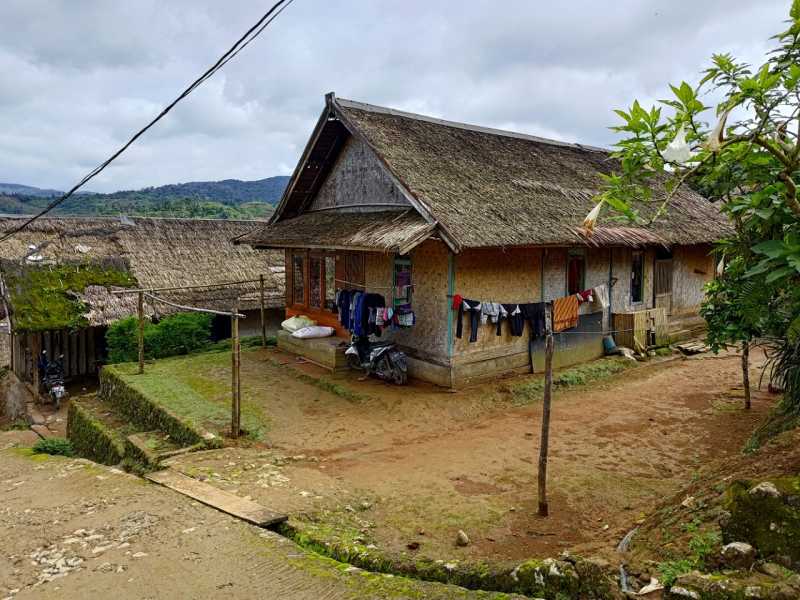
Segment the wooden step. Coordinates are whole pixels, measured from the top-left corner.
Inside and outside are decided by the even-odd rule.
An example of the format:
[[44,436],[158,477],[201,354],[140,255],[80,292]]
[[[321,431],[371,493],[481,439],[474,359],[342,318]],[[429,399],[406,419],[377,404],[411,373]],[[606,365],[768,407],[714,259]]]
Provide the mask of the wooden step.
[[260,527],[267,527],[287,520],[288,516],[268,509],[253,501],[238,496],[187,476],[171,469],[148,473],[145,477],[152,482],[157,483],[189,497],[201,503]]

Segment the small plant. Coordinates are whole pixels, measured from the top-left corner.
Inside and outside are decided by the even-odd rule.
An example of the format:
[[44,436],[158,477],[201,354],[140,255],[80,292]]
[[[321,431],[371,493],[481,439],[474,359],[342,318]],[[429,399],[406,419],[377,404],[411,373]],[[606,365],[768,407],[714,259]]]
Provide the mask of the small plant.
[[70,441],[64,438],[53,437],[53,438],[41,439],[35,443],[32,449],[34,453],[39,454],[59,455],[69,457],[74,456],[74,450]]
[[667,589],[672,586],[677,578],[689,572],[694,568],[694,564],[689,559],[681,559],[683,560],[667,561],[658,564],[657,568],[661,576],[661,582]]

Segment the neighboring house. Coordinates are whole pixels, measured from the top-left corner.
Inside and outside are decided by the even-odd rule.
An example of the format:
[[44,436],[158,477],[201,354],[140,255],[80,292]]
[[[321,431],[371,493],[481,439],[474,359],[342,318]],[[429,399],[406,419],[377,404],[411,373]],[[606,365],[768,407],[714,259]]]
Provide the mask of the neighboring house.
[[[332,308],[336,288],[353,287],[386,294],[388,304],[397,274],[410,269],[413,286],[410,300],[417,319],[414,327],[386,333],[409,353],[411,375],[449,386],[479,376],[527,368],[530,359],[527,335],[512,338],[505,327],[497,337],[491,325],[481,325],[477,342],[469,343],[468,333],[459,339],[455,335],[457,314],[451,307],[453,296],[507,303],[547,301],[603,284],[611,288],[609,308],[583,304],[578,327],[556,337],[556,365],[565,365],[602,355],[602,335],[623,323],[657,322],[660,338],[695,321],[705,285],[714,275],[711,243],[730,232],[726,220],[710,202],[685,189],[676,194],[667,216],[651,226],[637,226],[605,219],[589,237],[581,227],[600,185],[599,173],[607,173],[616,165],[607,150],[442,120],[337,98],[329,94],[322,114],[270,224],[238,240],[257,248],[277,248],[286,250],[286,315],[305,314],[345,335]],[[281,334],[278,343],[333,368],[341,364],[334,340],[323,353],[318,342],[298,343]],[[638,321],[626,314],[659,307]],[[533,345],[533,363],[541,364],[541,343]]]
[[[274,331],[282,319],[284,300],[284,273],[282,252],[263,253],[245,245],[234,245],[230,240],[258,228],[258,222],[190,219],[124,217],[118,218],[41,218],[0,245],[3,309],[10,321],[10,356],[6,356],[20,380],[32,382],[36,358],[41,350],[47,350],[49,357],[63,354],[67,377],[93,375],[105,358],[105,332],[109,323],[138,313],[137,294],[113,295],[113,288],[128,287],[149,289],[205,285],[265,278],[265,302],[270,329]],[[158,296],[180,305],[230,311],[238,297],[240,310],[248,317],[242,321],[243,335],[260,333],[260,281],[244,285],[157,292]],[[177,312],[175,308],[146,299],[145,314],[149,317]],[[220,318],[214,324],[218,337],[226,337],[230,329],[230,319]],[[0,232],[20,225],[23,217],[1,217]]]

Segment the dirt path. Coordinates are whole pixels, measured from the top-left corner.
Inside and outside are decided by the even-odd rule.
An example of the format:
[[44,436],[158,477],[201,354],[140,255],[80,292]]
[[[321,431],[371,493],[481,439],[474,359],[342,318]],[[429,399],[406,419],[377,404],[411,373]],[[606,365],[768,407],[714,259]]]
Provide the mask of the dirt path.
[[[757,392],[751,413],[742,412],[735,387],[741,378],[737,356],[696,358],[628,371],[592,387],[556,392],[551,433],[550,497],[552,517],[543,520],[535,516],[536,462],[540,422],[540,406],[510,407],[497,387],[479,386],[453,394],[427,386],[402,391],[373,381],[345,381],[348,389],[368,399],[349,400],[319,391],[303,393],[285,369],[265,368],[263,355],[252,354],[244,366],[251,383],[260,373],[266,414],[270,414],[272,450],[235,448],[176,460],[176,467],[294,514],[308,512],[323,514],[334,536],[360,535],[384,549],[404,553],[408,544],[420,544],[415,553],[439,559],[489,558],[512,561],[530,557],[553,556],[564,548],[583,554],[610,553],[622,535],[662,498],[673,493],[704,465],[739,452],[756,422],[765,414],[775,398]],[[466,549],[453,546],[456,530],[465,529],[473,541]]]
[[344,567],[304,551],[279,535],[253,527],[141,479],[82,460],[32,455],[18,449],[0,449],[0,598],[106,598],[127,599],[240,598],[335,599],[356,598],[487,598],[492,597],[453,587],[369,574]]

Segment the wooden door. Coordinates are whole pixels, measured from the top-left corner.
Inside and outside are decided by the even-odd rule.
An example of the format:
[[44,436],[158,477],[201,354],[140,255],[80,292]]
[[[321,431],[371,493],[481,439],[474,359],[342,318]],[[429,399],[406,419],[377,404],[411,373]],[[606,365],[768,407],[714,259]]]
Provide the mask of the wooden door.
[[655,264],[654,293],[655,298],[654,305],[655,308],[664,308],[667,315],[671,314],[672,304],[673,259],[656,259]]

